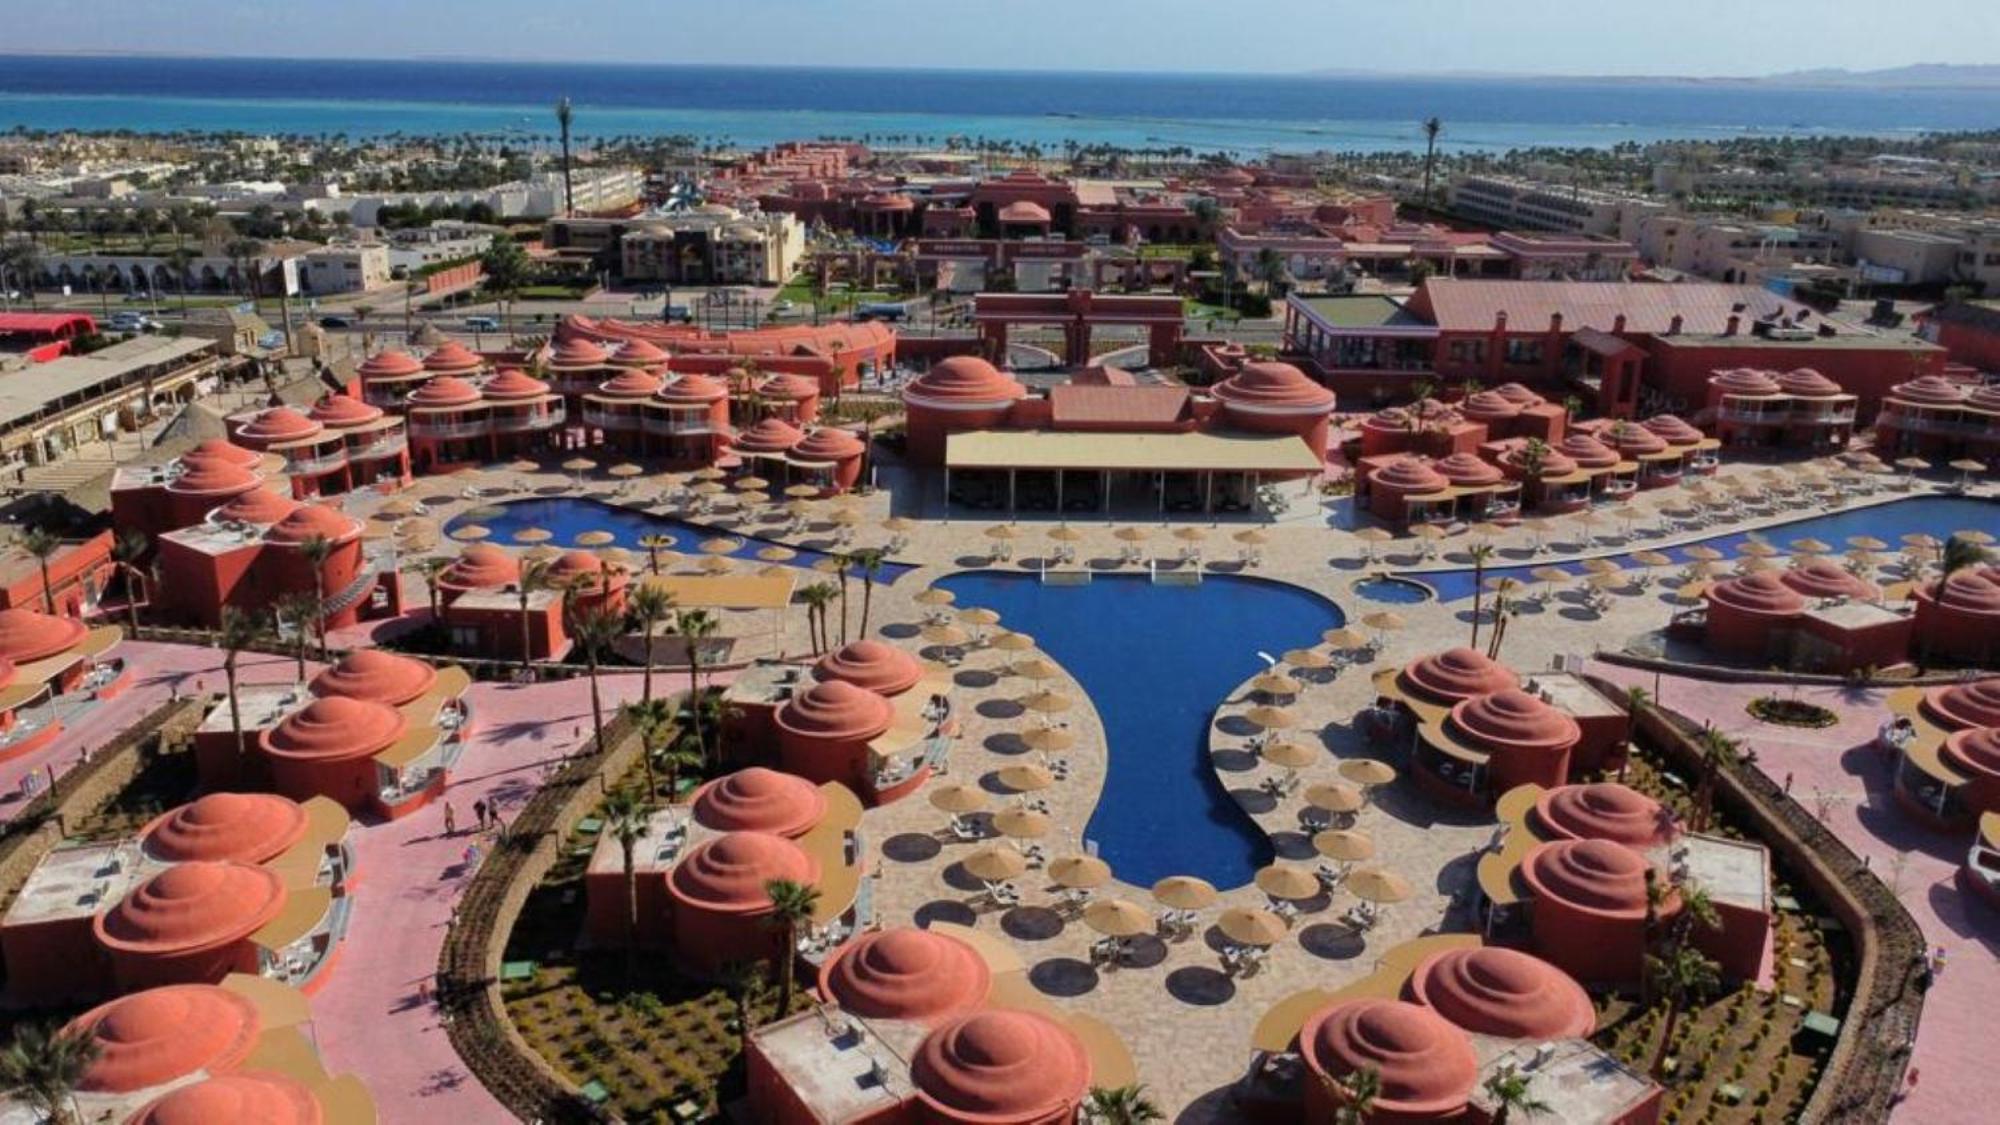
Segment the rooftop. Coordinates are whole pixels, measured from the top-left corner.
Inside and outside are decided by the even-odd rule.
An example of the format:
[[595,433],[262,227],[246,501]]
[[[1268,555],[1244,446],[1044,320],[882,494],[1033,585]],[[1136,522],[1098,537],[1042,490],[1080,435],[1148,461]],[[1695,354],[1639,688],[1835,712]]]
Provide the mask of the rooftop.
[[1769,912],[1769,854],[1762,844],[1709,835],[1687,835],[1675,846],[1683,848],[1689,879],[1703,888],[1713,901],[1762,912]]
[[97,915],[122,899],[126,893],[149,877],[165,869],[166,865],[146,858],[136,839],[57,847],[33,869],[0,924],[10,927]]
[[752,1041],[788,1089],[822,1122],[849,1122],[915,1097],[909,1062],[930,1030],[923,1022],[904,1020],[866,1020],[842,1012],[826,1017],[811,1009],[783,1021],[765,1025],[752,1034]]
[[37,415],[50,406],[76,396],[92,397],[110,391],[134,374],[148,368],[183,362],[215,347],[214,341],[195,337],[167,337],[147,335],[118,343],[87,355],[68,355],[23,371],[0,376],[0,427],[12,426]]
[[1401,302],[1379,295],[1356,295],[1352,296],[1294,297],[1294,303],[1310,311],[1318,319],[1333,328],[1391,327],[1430,328],[1428,323],[1408,311]]
[[1534,1043],[1474,1034],[1473,1048],[1480,1061],[1479,1080],[1474,1084],[1470,1104],[1489,1117],[1498,1109],[1485,1087],[1487,1078],[1507,1066],[1532,1079],[1532,1096],[1548,1107],[1535,1118],[1560,1122],[1602,1122],[1623,1120],[1658,1089],[1649,1079],[1583,1039],[1565,1039],[1547,1043]]

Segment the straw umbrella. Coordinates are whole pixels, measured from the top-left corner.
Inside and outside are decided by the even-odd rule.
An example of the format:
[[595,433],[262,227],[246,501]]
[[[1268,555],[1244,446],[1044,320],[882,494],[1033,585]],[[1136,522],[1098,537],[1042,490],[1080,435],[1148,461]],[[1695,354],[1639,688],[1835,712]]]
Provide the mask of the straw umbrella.
[[405,497],[397,497],[386,502],[376,509],[375,514],[378,518],[399,519],[419,515],[419,510],[415,501]]
[[576,457],[563,462],[561,467],[566,471],[577,477],[596,468],[598,463],[590,458],[582,457]]
[[1355,537],[1365,544],[1365,557],[1372,562],[1376,557],[1376,550],[1380,544],[1394,539],[1394,535],[1385,529],[1371,526],[1359,530],[1354,533]]
[[1039,727],[1028,731],[1021,736],[1023,743],[1031,749],[1041,753],[1059,753],[1072,749],[1076,744],[1076,735],[1067,729],[1059,727]]
[[1972,545],[1983,547],[1992,545],[1995,541],[1995,537],[1991,534],[1984,531],[1972,529],[1966,529],[1953,532],[1951,537]]
[[1074,708],[1075,701],[1072,697],[1062,692],[1044,689],[1036,692],[1022,699],[1020,703],[1025,709],[1046,715],[1062,714]]
[[1008,669],[1015,675],[1038,681],[1053,678],[1060,675],[1060,668],[1051,661],[1042,657],[1031,657],[1012,664]]
[[1188,910],[1199,910],[1213,904],[1218,898],[1218,890],[1206,881],[1195,876],[1166,876],[1151,887],[1152,896],[1163,905],[1173,909]]
[[1622,569],[1614,562],[1608,559],[1599,557],[1585,560],[1579,564],[1587,573],[1595,575],[1616,573]]
[[1234,907],[1223,911],[1217,918],[1217,926],[1230,940],[1239,944],[1260,947],[1272,945],[1284,938],[1288,930],[1284,920],[1272,911],[1252,908]]
[[1293,770],[1308,767],[1319,760],[1320,755],[1310,747],[1294,741],[1282,740],[1268,743],[1258,751],[1264,759],[1274,765]]
[[1344,882],[1344,887],[1356,897],[1369,902],[1386,905],[1405,901],[1413,895],[1414,889],[1408,880],[1400,875],[1379,867],[1369,867],[1354,871]]
[[1375,850],[1374,842],[1365,832],[1349,829],[1329,829],[1316,833],[1312,838],[1312,844],[1319,855],[1345,863],[1363,861],[1373,857]]
[[968,625],[976,627],[989,627],[998,624],[1001,619],[997,611],[983,607],[967,607],[958,613],[959,620]]
[[1724,558],[1724,553],[1719,549],[1706,545],[1697,545],[1688,548],[1683,552],[1688,558],[1698,561],[1719,561]]
[[740,493],[746,493],[763,492],[770,487],[770,480],[752,475],[738,478],[730,485],[732,489]]
[[1111,899],[1091,903],[1084,908],[1083,919],[1090,928],[1113,939],[1117,943],[1118,955],[1123,956],[1125,939],[1152,932],[1155,924],[1150,912],[1134,903],[1125,900]]
[[1083,538],[1083,533],[1065,523],[1049,530],[1046,536],[1051,540],[1059,542],[1077,542]]
[[1575,577],[1572,573],[1557,566],[1545,565],[1534,568],[1529,575],[1544,584],[1544,597],[1548,596],[1555,585],[1565,585]]
[[1015,839],[1039,839],[1046,835],[1051,827],[1050,818],[1045,814],[1027,808],[1007,808],[993,815],[992,820],[995,830],[1005,836]]
[[984,791],[974,786],[960,783],[951,783],[933,790],[929,798],[931,805],[939,810],[958,815],[982,811],[990,805],[989,797]]
[[628,462],[616,464],[606,470],[607,474],[615,478],[628,480],[645,474],[646,470],[642,466]]
[[1200,527],[1190,525],[1186,525],[1176,529],[1172,534],[1173,538],[1190,544],[1205,541],[1208,533]]
[[1630,556],[1632,560],[1642,566],[1650,568],[1663,567],[1672,565],[1672,558],[1660,552],[1652,550],[1643,550],[1634,553]]
[[1363,624],[1376,631],[1378,636],[1403,629],[1406,623],[1401,616],[1391,611],[1384,610],[1371,613],[1363,617]]
[[1268,705],[1259,705],[1244,712],[1242,717],[1263,730],[1287,730],[1297,726],[1299,721],[1295,713],[1286,708]]
[[797,552],[791,548],[780,545],[771,545],[759,549],[756,553],[756,557],[762,561],[774,563],[784,563],[792,561],[797,558]]
[[1848,546],[1860,551],[1871,552],[1877,552],[1886,550],[1890,547],[1888,543],[1874,536],[1861,535],[1846,538],[1846,542]]
[[914,597],[914,601],[925,606],[939,607],[951,605],[955,600],[955,594],[950,590],[934,586],[925,589]]
[[610,545],[616,541],[616,536],[611,532],[604,530],[591,530],[579,534],[572,541],[578,546],[588,548]]
[[1395,768],[1384,762],[1374,759],[1353,759],[1342,763],[1337,771],[1343,779],[1368,789],[1392,783],[1398,777]]
[[1351,652],[1368,648],[1371,642],[1366,635],[1350,627],[1342,627],[1326,631],[1322,636],[1323,642],[1336,652]]
[[904,534],[914,530],[916,525],[914,521],[906,517],[898,516],[891,516],[880,521],[880,527],[894,534]]
[[1319,895],[1323,889],[1317,875],[1302,868],[1273,863],[1257,871],[1254,878],[1255,885],[1266,894],[1274,899],[1294,901],[1313,898]]
[[1818,539],[1809,537],[1794,540],[1788,545],[1795,554],[1814,556],[1829,553],[1832,549],[1830,545]]
[[744,541],[728,537],[715,537],[704,541],[699,545],[699,549],[702,553],[713,556],[730,555],[741,549]]
[[1252,690],[1267,695],[1279,695],[1288,696],[1297,695],[1302,688],[1299,681],[1281,672],[1273,670],[1257,676],[1251,683]]
[[1054,785],[1056,779],[1047,768],[1035,763],[1024,763],[1003,768],[996,773],[997,780],[1011,790],[1020,793],[1042,791]]
[[1003,652],[1025,652],[1034,650],[1036,646],[1035,640],[1030,634],[1016,631],[1007,631],[999,634],[989,642],[989,647]]
[[1984,462],[1970,458],[1961,458],[1949,462],[1948,467],[1961,474],[1960,487],[1968,486],[1972,476],[1986,471],[1987,467]]
[[463,542],[474,542],[486,539],[492,535],[492,530],[486,526],[474,524],[468,524],[451,529],[448,533],[451,538]]
[[954,624],[944,623],[927,626],[921,631],[921,636],[931,643],[948,647],[960,647],[970,642],[970,635],[962,628]]
[[520,474],[529,474],[543,471],[540,462],[529,458],[517,458],[506,463],[503,467],[508,471]]
[[969,853],[961,862],[961,866],[969,873],[980,879],[992,882],[998,882],[1017,878],[1027,870],[1028,862],[1025,856],[1011,844],[1002,842],[985,845]]
[[1312,648],[1299,648],[1286,651],[1282,657],[1284,663],[1298,669],[1313,670],[1328,667],[1332,662],[1331,656]]
[[1112,872],[1108,864],[1097,857],[1083,854],[1059,856],[1048,863],[1046,870],[1052,882],[1061,887],[1076,889],[1089,889],[1101,886],[1110,881]]
[[1129,525],[1118,528],[1114,533],[1115,538],[1128,543],[1139,543],[1147,540],[1151,533],[1147,528]]
[[545,543],[537,545],[523,552],[522,557],[529,561],[548,561],[559,557],[561,553],[557,548]]
[[1008,524],[1000,524],[987,527],[983,533],[987,538],[999,541],[1009,541],[1019,538],[1020,533],[1018,529]]
[[698,565],[698,569],[707,574],[716,575],[731,573],[735,567],[731,557],[720,555],[710,555],[702,558]]
[[1307,788],[1303,797],[1309,806],[1328,812],[1347,814],[1360,811],[1365,805],[1365,798],[1361,788],[1345,783],[1320,783]]
[[554,537],[552,532],[546,529],[538,527],[531,527],[517,530],[511,537],[514,542],[526,545],[536,545],[548,542]]

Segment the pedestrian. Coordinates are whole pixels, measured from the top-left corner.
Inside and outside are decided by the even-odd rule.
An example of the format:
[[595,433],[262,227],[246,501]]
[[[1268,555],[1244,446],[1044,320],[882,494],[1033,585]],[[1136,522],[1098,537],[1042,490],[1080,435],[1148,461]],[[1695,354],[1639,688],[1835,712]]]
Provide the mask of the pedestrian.
[[475,800],[473,807],[475,814],[477,830],[482,832],[487,828],[488,808],[483,799]]
[[450,837],[457,834],[455,818],[455,811],[453,805],[448,801],[444,803],[443,813],[445,836]]
[[1946,966],[1947,952],[1943,946],[1939,945],[1934,948],[1930,958],[1930,967],[1933,980],[1940,978]]
[[465,870],[469,873],[475,870],[481,857],[481,851],[476,842],[467,845],[463,854],[463,858]]
[[1785,777],[1783,785],[1783,790],[1785,794],[1789,795],[1792,790],[1794,778],[1793,772],[1788,771]]

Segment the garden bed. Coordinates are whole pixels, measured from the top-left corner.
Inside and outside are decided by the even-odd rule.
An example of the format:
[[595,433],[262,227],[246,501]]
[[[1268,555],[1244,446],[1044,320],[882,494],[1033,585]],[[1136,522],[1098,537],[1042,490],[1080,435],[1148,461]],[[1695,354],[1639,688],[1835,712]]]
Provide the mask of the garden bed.
[[1838,717],[1831,709],[1801,700],[1780,698],[1776,696],[1761,696],[1751,701],[1746,707],[1747,712],[1762,722],[1783,726],[1812,729],[1829,727],[1838,723]]

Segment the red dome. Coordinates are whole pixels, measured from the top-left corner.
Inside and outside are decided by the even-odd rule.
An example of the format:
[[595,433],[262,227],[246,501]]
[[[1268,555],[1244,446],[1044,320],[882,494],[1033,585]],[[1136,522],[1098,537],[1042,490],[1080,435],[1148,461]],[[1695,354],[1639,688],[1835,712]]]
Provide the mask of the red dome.
[[23,665],[57,655],[75,647],[83,641],[88,631],[83,622],[74,618],[51,615],[23,607],[0,610],[0,656],[17,665]]
[[[1949,728],[1954,730],[1965,727],[2000,727],[2000,676],[1976,681],[1931,688],[1926,693],[1924,702],[1927,709],[1944,720]],[[0,651],[6,651],[4,644],[0,644]],[[14,655],[16,662],[22,659]]]
[[477,386],[463,378],[453,375],[439,375],[430,379],[408,396],[406,403],[411,408],[445,408],[475,405],[481,401],[481,395]]
[[884,696],[898,695],[914,686],[923,677],[923,669],[916,659],[905,650],[879,640],[864,639],[852,642],[828,653],[817,662],[814,668],[815,676],[822,681],[842,681]]
[[540,398],[550,392],[550,385],[527,374],[519,368],[509,367],[502,369],[480,388],[481,396],[488,400],[511,400]]
[[1692,445],[1703,439],[1701,431],[1673,414],[1660,414],[1647,419],[1641,423],[1642,426],[1663,439],[1670,445]]
[[1573,978],[1540,958],[1512,949],[1489,946],[1447,950],[1430,956],[1418,966],[1408,985],[1413,999],[1468,1032],[1518,1039],[1547,1040],[1588,1037],[1595,1028],[1595,1011],[1588,993]]
[[311,419],[329,427],[340,428],[362,425],[375,421],[383,416],[383,410],[379,407],[368,404],[345,394],[333,394],[324,396],[314,403],[309,414]]
[[618,398],[644,398],[656,394],[662,387],[662,380],[634,367],[620,371],[599,385],[597,393],[605,397]]
[[1710,385],[1726,394],[1754,396],[1776,395],[1780,388],[1779,382],[1771,373],[1747,368],[1719,371],[1709,379]]
[[609,359],[610,364],[621,366],[656,368],[669,363],[671,357],[665,351],[648,341],[634,338],[626,340]]
[[1610,426],[1605,435],[1621,455],[1636,457],[1664,452],[1669,444],[1665,438],[1642,425],[1621,421]]
[[1426,460],[1414,457],[1402,457],[1374,470],[1369,477],[1374,487],[1388,489],[1403,494],[1427,494],[1445,490],[1451,483]]
[[201,952],[242,940],[278,915],[287,896],[277,871],[242,863],[193,861],[172,865],[132,889],[121,901],[92,922],[99,942],[113,950],[133,954],[174,955]]
[[593,587],[602,582],[606,567],[602,559],[586,551],[580,550],[571,550],[558,557],[550,566],[547,573],[551,584],[558,587],[567,586],[574,583],[586,583]]
[[772,401],[797,402],[821,396],[821,388],[817,382],[797,374],[782,373],[765,380],[758,388],[759,395]]
[[389,349],[377,353],[367,359],[357,367],[356,373],[364,381],[376,379],[403,379],[412,378],[424,373],[424,365],[407,353],[396,349]]
[[864,447],[860,438],[848,430],[836,427],[823,426],[814,430],[790,451],[792,457],[801,462],[839,462],[854,459],[863,455]]
[[212,1074],[235,1069],[248,1056],[263,1028],[255,1005],[242,995],[215,985],[181,984],[153,988],[116,999],[85,1012],[65,1028],[72,1033],[88,1033],[97,1045],[98,1055],[86,1067],[77,1087],[83,1091],[125,1094],[177,1080],[205,1070]]
[[146,826],[140,835],[147,854],[168,862],[201,861],[230,861],[257,865],[275,858],[303,838],[309,820],[301,804],[277,794],[221,792],[208,794],[161,815]]
[[340,696],[373,701],[399,707],[424,695],[437,680],[437,670],[426,661],[374,648],[354,649],[311,681],[312,693],[321,696]]
[[447,341],[428,354],[422,364],[425,370],[434,373],[466,374],[478,370],[485,363],[478,355],[457,341]]
[[1070,1115],[1088,1092],[1091,1068],[1087,1054],[1074,1032],[1047,1016],[1018,1010],[987,1009],[964,1014],[938,1027],[922,1041],[911,1063],[911,1077],[922,1102],[936,1115],[948,1121],[991,1123],[1040,1122]]
[[773,454],[781,454],[789,451],[804,439],[804,434],[796,426],[777,418],[767,417],[739,433],[733,444],[736,449],[747,452]]
[[692,814],[699,823],[717,832],[753,831],[795,839],[819,823],[826,811],[826,796],[818,787],[797,776],[761,767],[749,767],[710,781],[699,788],[692,797]]
[[1523,406],[1538,405],[1546,401],[1543,396],[1518,382],[1506,382],[1495,388],[1493,392],[1510,401]]
[[1951,734],[1946,740],[1943,756],[1962,769],[1989,779],[2000,780],[2000,727],[1964,728]]
[[1778,573],[1781,581],[1790,588],[1809,598],[1829,598],[1840,597],[1870,600],[1877,599],[1881,593],[1876,586],[1852,574],[1839,564],[1829,559],[1811,559]]
[[395,708],[379,702],[327,695],[286,716],[279,724],[259,735],[259,744],[265,752],[281,758],[320,762],[341,761],[371,757],[397,742],[408,729],[408,719]]
[[1939,405],[1958,405],[1966,401],[1969,393],[1967,387],[1937,375],[1926,375],[1895,386],[1890,389],[1890,398],[1913,403]]
[[679,376],[662,386],[655,396],[664,402],[691,405],[708,405],[725,398],[729,390],[721,383],[705,375],[691,372]]
[[[1984,616],[2000,615],[2000,583],[1988,574],[1965,568],[1952,573],[1944,582],[1942,592],[1934,598],[1938,606],[1962,613]],[[1919,589],[1919,597],[1927,597],[1935,587],[1927,584]]]
[[1046,224],[1051,222],[1052,218],[1048,209],[1034,202],[1025,200],[1017,200],[1000,208],[997,215],[998,221],[1003,224]]
[[1711,606],[1723,606],[1738,612],[1755,615],[1785,617],[1798,615],[1805,610],[1805,599],[1774,571],[1764,571],[1716,582],[1705,594]]
[[1236,373],[1212,387],[1213,396],[1235,408],[1252,412],[1325,414],[1335,408],[1335,393],[1309,378],[1299,368],[1285,363],[1264,361],[1246,363]]
[[1518,689],[1510,688],[1463,700],[1454,705],[1450,713],[1453,724],[1476,744],[1490,749],[1515,748],[1552,749],[1573,746],[1580,738],[1580,728],[1574,718],[1538,697]]
[[359,529],[358,522],[331,507],[321,504],[306,504],[297,508],[271,528],[267,536],[270,541],[283,544],[302,544],[317,536],[338,542],[356,533]]
[[1443,476],[1451,485],[1467,487],[1479,487],[1497,484],[1504,480],[1504,474],[1495,466],[1472,453],[1461,451],[1431,463],[1431,467]]
[[1817,398],[1836,397],[1844,393],[1840,385],[1814,369],[1808,368],[1799,368],[1777,375],[1776,382],[1781,391],[1796,397]]
[[1522,403],[1515,402],[1493,390],[1484,390],[1469,396],[1459,405],[1463,416],[1470,420],[1482,422],[1504,421],[1518,416],[1525,407]]
[[251,491],[259,486],[260,478],[250,470],[220,459],[204,459],[184,464],[184,470],[172,479],[167,487],[169,492],[183,495],[228,497]]
[[237,495],[211,513],[211,518],[221,521],[233,521],[262,526],[278,524],[302,506],[300,502],[266,487],[256,487]]
[[1566,785],[1545,791],[1536,802],[1537,818],[1545,834],[1554,838],[1607,840],[1641,849],[1669,841],[1677,831],[1668,812],[1656,801],[1620,783],[1606,782]]
[[440,585],[462,590],[503,588],[519,580],[519,564],[510,554],[492,544],[476,543],[466,547],[440,577]]
[[280,406],[263,409],[238,428],[237,435],[240,439],[253,441],[265,446],[295,441],[314,436],[322,432],[323,428],[319,423],[289,407]]
[[182,455],[179,459],[185,467],[197,461],[210,460],[220,461],[247,469],[257,469],[262,459],[262,454],[218,438],[210,438],[202,441]]
[[822,875],[818,863],[788,838],[761,832],[739,831],[716,836],[696,846],[668,875],[668,890],[680,903],[713,913],[754,913],[768,910],[772,904],[765,885],[779,879],[814,885]]
[[1414,660],[1403,669],[1402,676],[1406,683],[1419,694],[1441,702],[1455,703],[1478,696],[1520,687],[1520,680],[1517,674],[1504,665],[1469,647],[1459,646]]
[[1973,388],[1966,400],[1966,405],[1990,412],[2000,412],[2000,385],[1988,384]]
[[1521,876],[1538,897],[1545,897],[1584,912],[1616,918],[1643,919],[1647,908],[1647,861],[1637,850],[1606,840],[1566,840],[1539,845],[1530,852],[1520,868]]
[[1021,384],[986,360],[971,356],[954,356],[938,362],[906,387],[905,400],[917,405],[936,403],[951,405],[1003,405],[1024,397],[1027,392]]
[[893,717],[893,705],[880,694],[841,680],[826,680],[796,694],[777,711],[774,721],[783,731],[825,741],[864,741],[875,738],[888,729]]
[[991,991],[991,970],[985,960],[966,942],[937,932],[911,927],[900,927],[862,935],[836,951],[820,971],[819,990],[826,999],[863,1018],[935,1021],[982,1006]]
[[1467,1034],[1428,1008],[1398,1000],[1374,998],[1336,1003],[1310,1017],[1300,1032],[1300,1049],[1310,1070],[1339,1080],[1360,1069],[1374,1069],[1382,1082],[1374,1109],[1404,1120],[1443,1119],[1460,1112],[1469,1099],[1479,1066]]
[[126,1125],[317,1125],[324,1120],[324,1111],[308,1087],[292,1078],[273,1071],[245,1071],[214,1077],[173,1090],[140,1110]]
[[[1558,448],[1548,446],[1542,456],[1539,476],[1543,478],[1565,476],[1575,472],[1578,467],[1576,462]],[[1511,444],[1501,453],[1500,460],[1503,465],[1524,472],[1527,459],[1527,445],[1524,441]]]
[[560,371],[584,370],[606,366],[610,358],[605,348],[590,340],[578,337],[570,337],[557,342],[550,355],[550,368]]
[[1581,467],[1595,469],[1609,468],[1618,464],[1620,458],[1617,452],[1590,435],[1580,432],[1572,432],[1566,436],[1559,446],[1560,451]]

